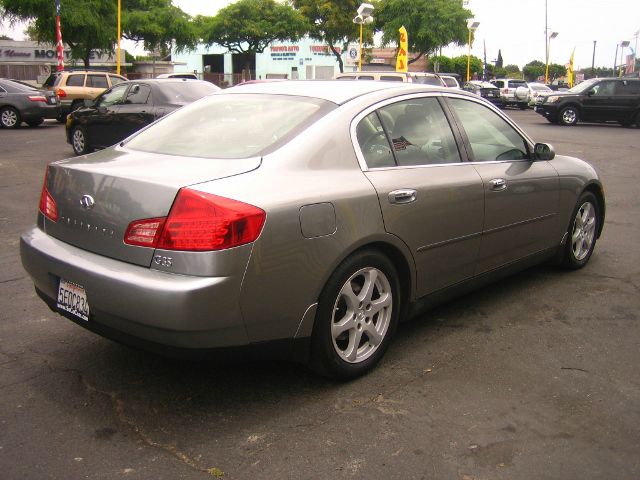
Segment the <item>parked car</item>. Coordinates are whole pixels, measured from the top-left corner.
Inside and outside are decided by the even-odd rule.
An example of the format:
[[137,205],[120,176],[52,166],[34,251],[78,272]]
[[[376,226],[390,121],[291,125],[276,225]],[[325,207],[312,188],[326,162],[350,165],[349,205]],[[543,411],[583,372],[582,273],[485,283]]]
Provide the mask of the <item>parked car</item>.
[[122,82],[127,81],[126,77],[103,71],[88,71],[73,70],[71,71],[58,71],[51,73],[43,85],[43,88],[54,92],[59,97],[61,105],[61,115],[57,118],[63,123],[68,113],[78,108],[84,104],[84,99],[92,100],[107,89]]
[[339,73],[334,76],[334,79],[343,81],[347,80],[365,80],[388,81],[395,81],[407,83],[411,83],[414,82],[414,78],[412,74],[407,72],[385,71],[362,71],[360,72],[347,72]]
[[617,122],[624,126],[640,125],[640,78],[601,78],[584,81],[566,92],[556,92],[544,98],[542,102],[536,105],[535,111],[546,118],[549,122],[564,125],[575,125],[578,121],[593,122],[605,122],[612,121]]
[[521,79],[497,79],[490,82],[500,89],[502,102],[504,106],[516,106],[522,109],[527,109],[529,102],[529,91],[527,82]]
[[198,80],[198,76],[196,74],[187,72],[174,72],[170,73],[157,75],[159,76],[155,77],[159,79],[164,78],[172,78],[189,79]]
[[542,83],[535,83],[531,82],[533,83],[528,83],[529,91],[529,106],[535,106],[536,103],[542,103],[543,98],[553,93],[553,90],[548,86]]
[[407,72],[385,71],[363,71],[361,72],[345,72],[334,75],[334,79],[339,80],[365,80],[388,81],[396,81],[406,83],[418,83],[422,84],[446,87],[447,86],[438,74],[422,72]]
[[502,99],[500,94],[500,90],[494,85],[492,83],[481,81],[468,81],[462,87],[462,89],[479,96],[499,107],[503,107]]
[[220,90],[220,88],[209,82],[196,80],[174,79],[145,80],[122,82],[103,93],[95,101],[87,100],[85,106],[71,112],[66,121],[66,141],[71,144],[76,155],[82,155],[90,152],[97,148],[107,147],[120,141],[165,115],[193,101]]
[[500,110],[466,91],[384,82],[290,81],[255,84],[222,91],[186,106],[119,144],[85,157],[53,162],[46,169],[36,224],[21,236],[21,259],[40,297],[56,312],[103,336],[164,353],[197,355],[224,347],[269,348],[271,353],[308,362],[318,371],[338,378],[353,378],[373,368],[388,348],[400,319],[416,309],[542,261],[553,260],[575,270],[588,263],[604,224],[605,202],[601,181],[592,167],[579,159],[557,155],[549,144],[536,143]]
[[59,114],[60,107],[56,95],[51,92],[44,91],[23,83],[12,80],[0,78],[0,127],[5,128],[18,128],[23,121],[30,126],[35,127],[43,123],[44,119],[51,118],[56,118]]

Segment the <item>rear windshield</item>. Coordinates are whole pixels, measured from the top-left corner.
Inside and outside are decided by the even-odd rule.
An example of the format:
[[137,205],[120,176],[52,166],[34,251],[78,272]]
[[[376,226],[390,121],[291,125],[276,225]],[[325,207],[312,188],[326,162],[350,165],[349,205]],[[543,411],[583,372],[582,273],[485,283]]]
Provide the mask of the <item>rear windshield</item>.
[[442,84],[438,78],[434,76],[417,76],[415,79],[415,83],[431,85],[438,86],[442,86]]
[[521,86],[526,87],[528,87],[527,83],[523,80],[510,80],[510,84],[511,88],[516,88]]
[[210,96],[178,110],[131,139],[126,145],[130,149],[163,154],[196,157],[233,159],[250,157],[262,154],[270,148],[286,143],[297,133],[335,107],[333,103],[314,98],[280,95],[246,94],[227,94]]
[[213,93],[219,90],[219,88],[209,82],[201,81],[181,81],[179,82],[169,82],[161,84],[159,90],[165,98],[165,102],[172,104],[184,104],[193,102],[203,97]]
[[3,80],[2,84],[6,91],[11,93],[30,92],[38,92],[39,90],[32,86],[23,83],[10,80]]
[[52,87],[56,86],[60,83],[61,77],[62,76],[56,73],[53,73],[49,75],[49,76],[45,81],[43,85],[43,87]]

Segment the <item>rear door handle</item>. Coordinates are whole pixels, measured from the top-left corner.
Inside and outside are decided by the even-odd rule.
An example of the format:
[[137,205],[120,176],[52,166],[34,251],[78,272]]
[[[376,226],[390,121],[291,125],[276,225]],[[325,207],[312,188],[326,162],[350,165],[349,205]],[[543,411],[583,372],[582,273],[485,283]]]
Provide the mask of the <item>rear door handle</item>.
[[416,200],[417,193],[416,190],[410,189],[400,189],[392,191],[388,195],[388,199],[390,203],[395,204],[405,204],[413,202]]
[[495,178],[490,181],[491,186],[491,190],[496,191],[501,191],[506,189],[507,187],[507,183],[505,179],[503,178]]

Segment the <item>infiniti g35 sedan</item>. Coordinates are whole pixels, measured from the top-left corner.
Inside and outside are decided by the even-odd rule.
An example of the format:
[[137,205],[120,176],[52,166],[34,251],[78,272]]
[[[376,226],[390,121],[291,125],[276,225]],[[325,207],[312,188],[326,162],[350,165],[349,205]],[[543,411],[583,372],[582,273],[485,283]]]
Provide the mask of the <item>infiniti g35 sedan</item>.
[[21,259],[39,295],[51,308],[89,330],[118,341],[167,354],[229,350],[255,353],[267,348],[287,358],[305,361],[321,374],[351,379],[370,370],[386,352],[400,320],[427,301],[456,294],[539,262],[550,260],[575,270],[588,263],[604,224],[605,204],[602,185],[593,167],[581,160],[556,154],[550,145],[534,142],[502,112],[473,94],[445,88],[383,82],[292,81],[255,84],[219,92],[180,109],[118,145],[93,154],[47,165],[36,224],[21,236]]

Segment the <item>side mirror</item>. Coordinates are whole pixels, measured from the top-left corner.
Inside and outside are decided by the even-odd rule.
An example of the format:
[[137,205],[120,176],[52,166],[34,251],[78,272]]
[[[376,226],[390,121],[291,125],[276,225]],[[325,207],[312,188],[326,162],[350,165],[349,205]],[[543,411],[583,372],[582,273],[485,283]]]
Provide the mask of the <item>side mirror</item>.
[[592,89],[587,92],[587,96],[592,96],[596,94],[596,91]]
[[93,100],[89,99],[85,99],[84,102],[84,106],[87,107],[92,107],[96,104],[95,103]]
[[538,160],[548,161],[553,159],[555,156],[555,151],[552,145],[542,143],[536,143],[534,147],[534,151],[535,159]]

